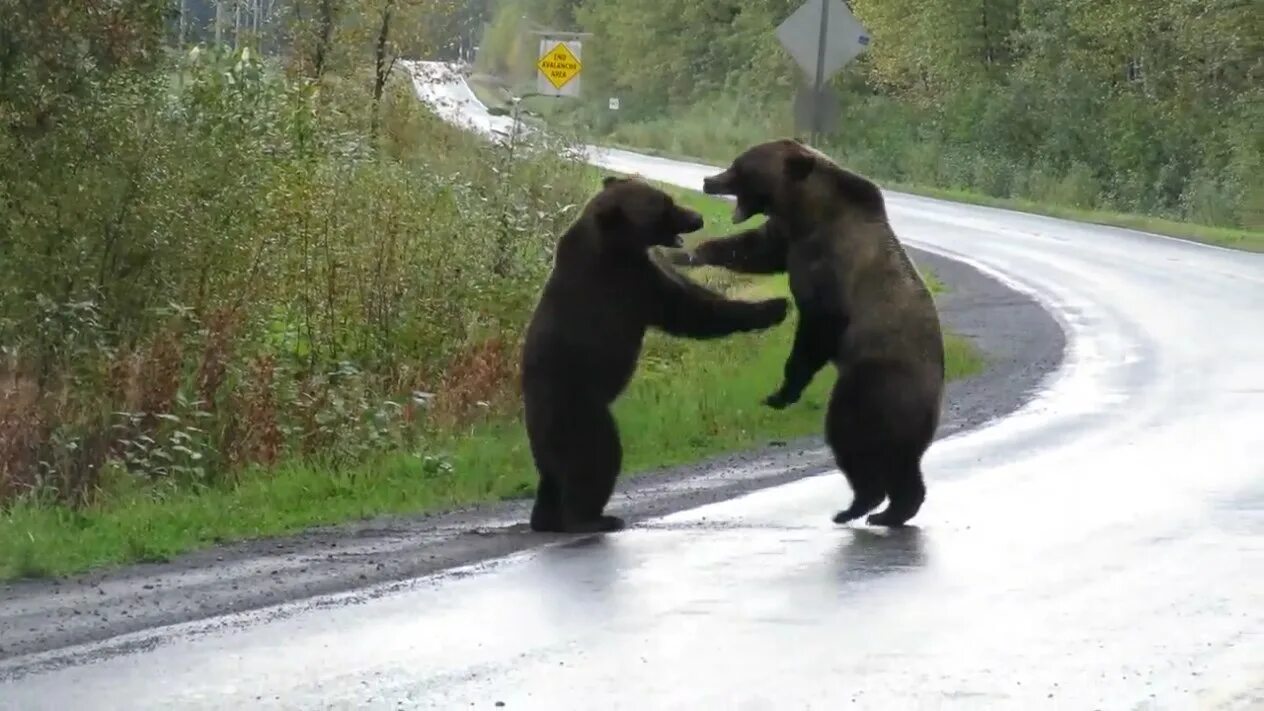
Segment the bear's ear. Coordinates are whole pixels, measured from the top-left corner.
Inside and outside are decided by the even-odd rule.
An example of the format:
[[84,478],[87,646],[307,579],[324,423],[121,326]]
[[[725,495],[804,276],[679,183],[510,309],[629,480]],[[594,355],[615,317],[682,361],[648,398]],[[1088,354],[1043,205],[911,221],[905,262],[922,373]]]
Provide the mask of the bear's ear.
[[812,172],[815,162],[815,158],[810,153],[804,152],[795,152],[786,156],[784,168],[787,176],[790,180],[795,182],[803,180]]
[[621,181],[621,178],[615,176],[611,176],[607,175],[602,178],[602,184],[603,188],[608,188],[613,184]]

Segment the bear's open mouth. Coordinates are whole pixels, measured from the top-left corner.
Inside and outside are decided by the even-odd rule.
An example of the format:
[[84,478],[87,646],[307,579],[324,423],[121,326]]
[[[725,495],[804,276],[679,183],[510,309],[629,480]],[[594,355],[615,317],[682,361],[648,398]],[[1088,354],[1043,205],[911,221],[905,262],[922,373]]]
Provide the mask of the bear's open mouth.
[[735,204],[732,215],[733,224],[739,224],[760,213],[763,209],[752,205],[752,200],[742,194],[741,190],[734,185],[734,169],[730,168],[720,174],[703,179],[703,192],[708,195],[723,196],[731,196],[735,198]]
[[739,194],[736,196],[735,205],[732,214],[732,220],[733,224],[739,224],[744,222],[754,216],[764,212],[764,201]]

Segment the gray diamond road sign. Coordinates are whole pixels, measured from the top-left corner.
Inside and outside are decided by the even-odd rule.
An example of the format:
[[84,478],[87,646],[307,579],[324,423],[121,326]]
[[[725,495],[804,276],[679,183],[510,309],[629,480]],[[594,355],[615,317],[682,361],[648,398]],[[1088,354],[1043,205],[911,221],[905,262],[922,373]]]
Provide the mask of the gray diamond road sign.
[[870,43],[870,35],[841,0],[808,0],[778,26],[775,31],[777,39],[806,74],[819,108],[813,110],[813,130],[819,133],[824,122],[822,92],[824,82],[849,62],[866,50]]
[[[775,33],[779,41],[807,75],[811,84],[826,80],[853,59],[865,51],[870,43],[870,35],[841,0],[808,0],[778,26]],[[817,77],[818,59],[821,65],[821,77]],[[822,35],[824,40],[823,54],[821,50]]]

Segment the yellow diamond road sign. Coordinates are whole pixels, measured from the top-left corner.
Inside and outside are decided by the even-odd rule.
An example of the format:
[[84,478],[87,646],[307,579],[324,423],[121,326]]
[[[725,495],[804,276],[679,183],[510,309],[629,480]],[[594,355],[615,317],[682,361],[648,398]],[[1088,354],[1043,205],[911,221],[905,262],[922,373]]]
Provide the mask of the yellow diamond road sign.
[[537,63],[538,69],[554,88],[559,90],[582,72],[582,65],[580,61],[564,44],[560,42],[541,57]]

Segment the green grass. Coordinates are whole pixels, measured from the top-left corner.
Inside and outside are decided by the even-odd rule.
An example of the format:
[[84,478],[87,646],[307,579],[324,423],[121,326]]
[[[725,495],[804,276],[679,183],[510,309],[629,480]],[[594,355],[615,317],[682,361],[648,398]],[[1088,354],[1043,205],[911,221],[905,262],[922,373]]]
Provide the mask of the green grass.
[[[531,495],[536,479],[523,429],[516,417],[489,421],[431,443],[421,452],[383,454],[373,462],[343,470],[316,462],[292,462],[269,471],[245,472],[234,486],[193,491],[136,486],[130,476],[110,485],[100,503],[79,512],[60,507],[17,505],[0,515],[0,577],[11,578],[70,574],[106,565],[160,560],[216,543],[290,533],[309,527],[390,514],[408,514]],[[759,401],[777,386],[793,335],[793,316],[773,330],[707,342],[672,339],[652,331],[635,379],[615,408],[625,446],[625,472],[643,471],[819,432],[833,369],[822,370],[799,404],[779,412],[763,407]],[[785,275],[749,279],[703,270],[696,275],[745,298],[788,293]],[[727,203],[696,193],[672,189],[681,201],[704,213],[708,226],[698,237],[721,234],[730,229]],[[960,378],[982,369],[981,357],[964,339],[950,335],[947,345],[949,378]]]
[[[971,191],[946,189],[901,183],[882,182],[885,189],[955,202],[1007,209],[1094,224],[1132,229],[1251,252],[1264,252],[1264,231],[1211,226],[1143,215],[1097,210],[1088,210],[1039,202],[1020,198],[1001,198]],[[695,156],[665,150],[653,145],[638,145],[621,142],[604,141],[605,145],[667,158],[697,162],[716,162],[716,156]]]

